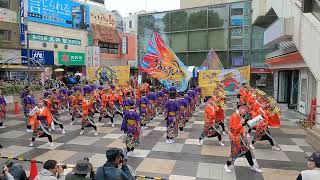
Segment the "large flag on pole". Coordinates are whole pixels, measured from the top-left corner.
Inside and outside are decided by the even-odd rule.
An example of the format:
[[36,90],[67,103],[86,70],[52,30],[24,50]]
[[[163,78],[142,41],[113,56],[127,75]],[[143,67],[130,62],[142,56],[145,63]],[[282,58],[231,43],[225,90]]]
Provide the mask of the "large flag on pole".
[[157,79],[161,83],[169,89],[173,82],[179,92],[186,90],[188,86],[188,82],[192,75],[188,70],[188,69],[180,60],[175,54],[164,42],[164,41],[159,34],[160,33],[154,32],[151,39],[148,44],[147,48],[146,53],[141,61],[139,69],[141,71],[146,72],[151,76]]
[[208,69],[215,70],[223,70],[224,68],[220,60],[220,59],[217,54],[214,50],[214,49],[211,48],[207,56],[207,59]]

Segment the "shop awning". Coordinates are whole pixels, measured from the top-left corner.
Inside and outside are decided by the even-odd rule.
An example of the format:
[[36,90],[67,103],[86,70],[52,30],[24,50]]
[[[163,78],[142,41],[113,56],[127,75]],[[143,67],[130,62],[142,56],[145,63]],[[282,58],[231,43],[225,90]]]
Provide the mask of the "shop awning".
[[271,73],[272,71],[272,69],[270,68],[251,68],[251,73]]
[[271,58],[267,58],[266,61],[266,63],[271,65],[275,64],[279,64],[294,63],[303,62],[303,58],[299,52],[295,52],[291,53],[275,57]]
[[98,41],[108,43],[116,44],[120,44],[121,41],[118,32],[116,28],[115,28],[104,26],[103,26],[96,24],[91,24],[91,30],[93,33],[93,39],[94,41]]

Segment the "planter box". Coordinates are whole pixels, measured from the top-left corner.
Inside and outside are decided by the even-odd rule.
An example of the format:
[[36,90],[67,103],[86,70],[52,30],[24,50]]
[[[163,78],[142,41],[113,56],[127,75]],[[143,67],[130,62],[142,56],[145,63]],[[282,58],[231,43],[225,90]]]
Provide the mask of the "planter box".
[[310,145],[316,149],[320,149],[320,129],[316,128],[312,129],[307,129],[306,132],[306,140]]

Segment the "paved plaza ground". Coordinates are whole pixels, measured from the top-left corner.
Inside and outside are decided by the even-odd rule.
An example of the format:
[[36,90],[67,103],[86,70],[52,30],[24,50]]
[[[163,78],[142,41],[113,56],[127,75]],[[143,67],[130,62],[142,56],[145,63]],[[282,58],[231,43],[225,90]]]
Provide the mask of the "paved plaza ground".
[[[306,163],[305,156],[310,154],[314,150],[305,140],[305,131],[297,126],[295,122],[299,120],[300,115],[294,112],[285,110],[283,112],[281,126],[280,128],[271,128],[271,133],[276,143],[281,147],[282,151],[277,151],[271,150],[271,146],[266,142],[259,142],[255,144],[254,154],[260,167],[264,171],[261,174],[253,172],[247,168],[248,164],[244,158],[236,159],[234,171],[228,174],[224,172],[223,167],[230,152],[229,136],[224,136],[223,140],[226,146],[224,147],[219,146],[216,138],[210,139],[206,139],[203,146],[197,146],[198,139],[203,128],[204,120],[203,106],[198,113],[197,111],[188,124],[183,133],[179,134],[175,144],[165,144],[165,122],[163,117],[156,117],[153,122],[149,124],[149,128],[143,131],[141,138],[141,144],[135,152],[134,157],[129,157],[128,164],[134,168],[138,174],[142,174],[148,176],[159,176],[163,178],[171,178],[175,180],[208,180],[206,179],[225,180],[272,180],[276,179],[287,180],[294,180],[300,171],[306,169]],[[45,161],[49,159],[54,159],[60,162],[75,164],[77,160],[89,157],[92,164],[96,167],[103,165],[106,160],[105,153],[106,149],[112,147],[117,147],[122,148],[126,146],[122,143],[120,127],[121,121],[120,116],[116,118],[116,126],[112,127],[106,120],[102,121],[105,123],[98,128],[99,135],[95,136],[93,131],[87,129],[84,135],[80,136],[80,122],[70,125],[71,119],[67,112],[61,114],[67,133],[63,136],[60,129],[54,130],[53,135],[55,147],[50,147],[47,143],[47,138],[38,139],[35,143],[35,147],[28,147],[31,137],[31,133],[26,133],[22,115],[17,116],[12,114],[8,114],[8,119],[5,123],[7,127],[6,129],[0,129],[0,141],[4,148],[0,150],[1,156],[9,156],[22,157],[28,159],[34,158],[39,161]],[[227,111],[227,120],[234,109],[235,103],[234,99],[229,99],[227,102],[229,108]],[[28,171],[30,165],[26,161],[21,163]],[[7,159],[0,159],[1,166]],[[38,168],[42,168],[39,163]]]

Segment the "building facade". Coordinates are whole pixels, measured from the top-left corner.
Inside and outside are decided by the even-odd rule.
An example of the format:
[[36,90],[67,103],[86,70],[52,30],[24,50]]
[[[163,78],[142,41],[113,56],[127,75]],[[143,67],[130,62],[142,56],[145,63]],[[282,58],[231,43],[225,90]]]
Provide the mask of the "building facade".
[[[263,45],[263,36],[264,29],[256,26],[252,26],[251,1],[243,1],[241,2],[229,3],[206,6],[163,12],[139,15],[138,24],[138,59],[141,60],[146,52],[146,48],[153,32],[158,31],[166,43],[187,66],[200,66],[207,57],[208,53],[212,47],[217,53],[225,69],[226,68],[234,68],[249,65],[254,69],[252,78],[255,78],[253,85],[258,86],[269,93],[272,93],[272,77],[269,68],[264,62],[265,59],[264,54],[269,51]],[[258,78],[258,84],[256,81]]]
[[[13,77],[18,74],[13,72],[17,69],[20,69],[24,67],[19,66],[21,60],[17,57],[21,56],[20,48],[19,29],[20,29],[19,22],[19,1],[13,0],[2,0],[0,3],[0,65],[2,65],[0,69],[0,78],[3,79]],[[5,66],[2,64],[13,58],[17,58],[9,63],[13,64]]]
[[239,2],[244,0],[180,0],[180,7],[181,9],[197,7],[204,6],[206,6],[220,4],[230,3],[235,2]]

